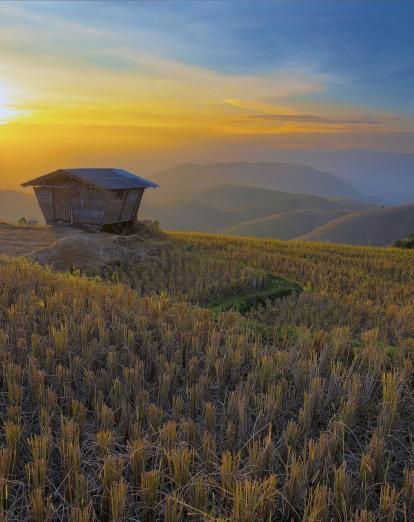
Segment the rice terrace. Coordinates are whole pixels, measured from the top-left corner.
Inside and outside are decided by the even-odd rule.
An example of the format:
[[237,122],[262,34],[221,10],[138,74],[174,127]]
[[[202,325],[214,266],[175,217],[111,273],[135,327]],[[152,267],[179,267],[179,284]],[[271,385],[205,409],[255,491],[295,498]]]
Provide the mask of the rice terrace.
[[414,4],[402,1],[246,0],[82,0],[2,0],[0,10],[0,522],[414,522]]
[[[0,265],[1,307],[0,324],[3,430],[1,456],[0,506],[6,519],[135,520],[267,520],[274,519],[339,520],[410,519],[414,498],[412,391],[414,346],[413,259],[411,251],[305,243],[295,243],[176,233],[164,236],[165,247],[155,256],[144,258],[133,265],[119,263],[95,274],[59,272],[19,257],[2,256]],[[303,291],[253,307],[242,315],[234,310],[218,313],[202,305],[207,298],[239,295],[270,273],[298,283]]]

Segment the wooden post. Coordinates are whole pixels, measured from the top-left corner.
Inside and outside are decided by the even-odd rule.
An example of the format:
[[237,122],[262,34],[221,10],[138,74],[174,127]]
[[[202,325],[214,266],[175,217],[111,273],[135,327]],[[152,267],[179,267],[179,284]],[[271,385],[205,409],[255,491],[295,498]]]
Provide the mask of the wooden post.
[[128,190],[126,190],[126,192],[122,205],[119,217],[118,222],[120,222],[122,221],[122,217],[126,202],[128,196],[130,191]]
[[142,189],[140,193],[137,194],[137,201],[134,208],[131,221],[135,221],[137,217],[137,215],[144,191],[144,189]]

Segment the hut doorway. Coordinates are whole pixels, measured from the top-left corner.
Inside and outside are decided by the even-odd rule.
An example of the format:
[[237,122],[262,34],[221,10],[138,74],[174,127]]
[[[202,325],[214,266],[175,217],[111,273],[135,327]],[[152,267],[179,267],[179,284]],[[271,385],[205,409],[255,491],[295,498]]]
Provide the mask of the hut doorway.
[[56,188],[54,192],[54,219],[58,221],[62,221],[70,223],[72,220],[72,206],[70,190],[64,189]]

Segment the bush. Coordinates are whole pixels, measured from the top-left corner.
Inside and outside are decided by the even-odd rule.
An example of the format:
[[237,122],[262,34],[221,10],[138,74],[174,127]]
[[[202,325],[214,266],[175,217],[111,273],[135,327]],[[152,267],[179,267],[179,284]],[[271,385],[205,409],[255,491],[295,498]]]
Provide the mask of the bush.
[[414,233],[411,233],[406,239],[398,240],[392,245],[397,248],[413,249],[414,247]]

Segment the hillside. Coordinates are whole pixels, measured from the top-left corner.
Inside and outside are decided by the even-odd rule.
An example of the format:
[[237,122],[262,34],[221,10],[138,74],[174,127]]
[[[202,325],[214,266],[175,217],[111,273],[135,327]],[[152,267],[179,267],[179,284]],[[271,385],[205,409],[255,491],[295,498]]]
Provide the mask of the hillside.
[[226,184],[258,187],[295,193],[306,193],[326,197],[349,197],[358,199],[356,192],[344,181],[331,174],[307,166],[290,163],[273,163],[259,162],[255,163],[241,162],[221,163],[200,165],[196,164],[185,164],[151,175],[152,179],[159,184],[162,190],[153,192],[148,200],[151,204],[155,202],[185,198],[198,192]]
[[[221,185],[210,189],[196,193],[184,199],[178,199],[174,201],[165,201],[150,205],[146,199],[142,206],[141,215],[152,220],[158,219],[163,227],[168,229],[216,232],[228,231],[229,227],[240,226],[246,222],[268,218],[277,214],[306,211],[316,211],[313,221],[319,225],[326,220],[341,215],[345,212],[373,208],[371,205],[347,198],[324,198],[308,194],[296,194],[261,188],[236,185]],[[292,225],[295,235],[289,232],[290,228],[289,217],[284,215],[271,237],[291,238],[304,233],[310,229],[307,221],[299,218]],[[306,226],[300,228],[300,222]]]
[[224,227],[229,226],[237,222],[237,218],[233,213],[205,204],[202,197],[161,203],[157,205],[151,205],[143,201],[139,214],[142,218],[159,221],[163,228],[169,230],[185,230],[208,231],[213,232]]
[[393,207],[383,208],[348,214],[325,224],[304,235],[300,238],[312,241],[327,241],[351,244],[385,246],[390,245],[397,240],[406,237],[414,231],[414,205],[403,205]]
[[322,225],[349,213],[345,210],[341,211],[296,210],[288,212],[285,212],[268,216],[268,217],[245,222],[239,224],[222,230],[223,234],[234,236],[246,236],[262,238],[293,239]]
[[[222,520],[228,522],[259,520],[394,520],[396,512],[409,521],[414,503],[414,477],[410,439],[414,426],[412,340],[414,336],[414,268],[412,251],[309,243],[232,238],[194,233],[169,235],[157,255],[101,268],[98,277],[86,277],[80,272],[66,274],[17,258],[0,257],[0,378],[3,437],[0,472],[0,505],[8,520],[145,521]],[[242,313],[209,309],[209,300],[222,298],[225,305],[265,283],[264,274],[297,282],[305,291],[265,302]],[[18,241],[24,228],[14,227]]]
[[236,185],[221,185],[212,189],[204,191],[200,194],[195,196],[197,200],[218,209],[243,215],[250,212],[252,216],[261,217],[268,215],[269,211],[275,211],[284,212],[298,210],[319,210],[324,211],[341,209],[354,210],[360,210],[367,209],[370,205],[360,201],[349,198],[329,198],[317,196],[307,193],[302,192],[296,193],[285,192],[278,190],[273,190],[256,187],[251,187]]

